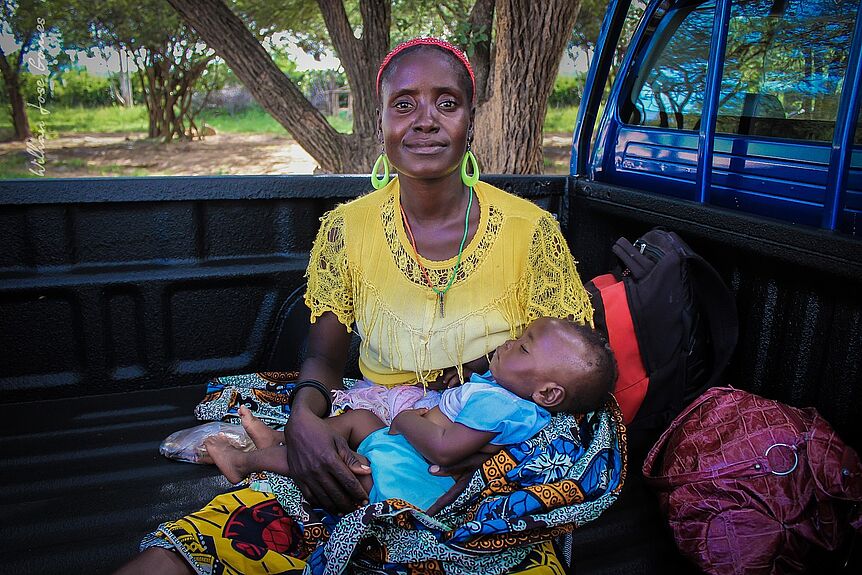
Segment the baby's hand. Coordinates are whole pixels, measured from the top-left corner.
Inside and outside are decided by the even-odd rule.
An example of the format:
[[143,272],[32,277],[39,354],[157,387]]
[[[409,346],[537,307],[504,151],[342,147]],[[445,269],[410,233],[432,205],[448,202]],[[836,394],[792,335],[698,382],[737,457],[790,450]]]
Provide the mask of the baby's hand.
[[[445,369],[441,375],[431,384],[428,387],[435,390],[440,391],[451,388],[456,387],[462,383],[458,376],[458,370],[454,367],[450,367]],[[467,372],[465,370],[464,375],[465,379],[469,377]]]

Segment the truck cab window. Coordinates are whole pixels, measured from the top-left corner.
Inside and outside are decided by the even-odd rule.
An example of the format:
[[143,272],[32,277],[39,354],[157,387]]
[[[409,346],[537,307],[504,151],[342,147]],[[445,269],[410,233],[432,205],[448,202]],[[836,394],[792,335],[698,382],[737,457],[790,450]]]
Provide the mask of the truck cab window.
[[[831,142],[848,58],[846,48],[851,42],[857,4],[848,0],[749,0],[733,2],[716,124],[717,133],[763,136],[808,141]],[[631,104],[621,111],[623,120],[630,124],[684,130],[698,130],[700,126],[708,51],[714,11],[714,1],[668,13],[664,34],[656,34],[655,57],[645,57],[643,71],[633,85]]]
[[715,6],[714,2],[708,2],[699,6],[690,6],[670,10],[659,24],[651,46],[647,47],[640,73],[634,82],[632,94],[621,111],[623,121],[634,125],[691,130],[699,120],[702,109],[711,32]]

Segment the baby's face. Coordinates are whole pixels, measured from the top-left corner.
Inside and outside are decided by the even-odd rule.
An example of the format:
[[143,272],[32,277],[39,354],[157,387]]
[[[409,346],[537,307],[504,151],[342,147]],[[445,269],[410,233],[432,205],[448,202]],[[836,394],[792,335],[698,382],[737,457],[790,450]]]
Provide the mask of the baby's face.
[[570,357],[582,351],[583,343],[555,319],[541,318],[533,322],[518,339],[508,341],[498,347],[490,363],[490,370],[498,384],[522,398],[531,400],[533,394],[541,385],[550,381],[559,382],[567,379],[567,370],[571,369]]

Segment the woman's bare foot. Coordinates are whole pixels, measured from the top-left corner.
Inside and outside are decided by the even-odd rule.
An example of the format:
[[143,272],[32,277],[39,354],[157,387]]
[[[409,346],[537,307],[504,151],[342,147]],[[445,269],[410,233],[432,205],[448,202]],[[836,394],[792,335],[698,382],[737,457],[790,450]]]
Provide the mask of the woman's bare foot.
[[232,483],[236,484],[240,482],[252,472],[248,454],[233,446],[230,442],[228,438],[222,435],[215,435],[204,440],[204,446],[210,459],[214,462],[225,477]]
[[283,441],[283,433],[270,428],[260,420],[253,415],[246,405],[239,407],[238,412],[243,427],[254,443],[256,448],[261,449],[278,445]]

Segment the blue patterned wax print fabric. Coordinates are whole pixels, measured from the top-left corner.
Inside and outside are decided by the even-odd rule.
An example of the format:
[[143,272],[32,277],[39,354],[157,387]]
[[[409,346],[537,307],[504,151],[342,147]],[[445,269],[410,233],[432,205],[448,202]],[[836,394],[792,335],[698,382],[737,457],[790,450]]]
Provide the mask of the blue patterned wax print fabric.
[[[370,572],[397,572],[393,565],[422,564],[427,571],[458,575],[485,572],[504,572],[523,560],[533,544],[554,538],[595,519],[617,499],[625,479],[626,446],[622,415],[613,400],[606,408],[581,417],[557,413],[545,429],[528,441],[507,447],[492,457],[473,475],[464,491],[450,504],[432,517],[405,502],[393,499],[366,506],[342,518],[330,528],[328,541],[321,543],[307,560],[306,573],[332,575],[361,567]],[[303,515],[304,502],[291,481],[281,478],[271,484],[278,500],[289,514]]]

